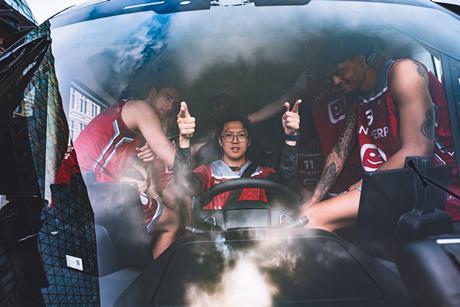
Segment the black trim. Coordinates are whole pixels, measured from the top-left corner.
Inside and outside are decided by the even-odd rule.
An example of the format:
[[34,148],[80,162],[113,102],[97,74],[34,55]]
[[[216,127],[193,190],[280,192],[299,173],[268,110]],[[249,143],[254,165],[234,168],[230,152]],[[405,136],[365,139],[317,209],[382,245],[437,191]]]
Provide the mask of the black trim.
[[[460,104],[460,101],[455,101],[454,93],[454,89],[453,78],[456,77],[452,75],[452,70],[458,71],[459,76],[456,78],[460,77],[460,71],[456,69],[449,64],[450,61],[456,61],[449,57],[441,53],[441,62],[443,74],[444,87],[447,98],[451,128],[452,132],[452,136],[454,144],[455,155],[457,168],[460,169],[460,160],[458,155],[460,152],[460,127],[459,122],[460,110],[457,109],[457,103]],[[456,176],[460,179],[460,173]],[[460,69],[460,62],[459,62],[458,69]]]
[[40,65],[45,54],[52,41],[45,37],[41,37],[32,41],[16,46],[12,46],[0,56],[0,119],[9,118],[14,110],[20,102],[25,89],[27,85]]
[[442,3],[435,1],[433,1],[437,4],[454,13],[458,15],[460,15],[460,5],[458,5],[447,3]]
[[[241,3],[237,3],[229,5],[213,0],[194,0],[190,1],[174,0],[157,1],[153,0],[149,1],[145,0],[124,0],[122,1],[106,1],[97,3],[93,5],[84,4],[71,7],[54,16],[50,20],[52,29],[57,28],[76,23],[102,18],[146,11],[153,11],[159,14],[167,14],[187,11],[208,10],[212,7],[221,6],[242,6],[254,3],[256,7],[265,6],[287,6],[306,5],[312,0],[241,0]],[[442,7],[434,3],[428,1],[414,0],[369,0],[365,1],[361,0],[359,2],[372,2],[388,4],[400,4],[421,7],[425,7],[442,10]],[[355,0],[346,0],[349,1],[357,1]]]

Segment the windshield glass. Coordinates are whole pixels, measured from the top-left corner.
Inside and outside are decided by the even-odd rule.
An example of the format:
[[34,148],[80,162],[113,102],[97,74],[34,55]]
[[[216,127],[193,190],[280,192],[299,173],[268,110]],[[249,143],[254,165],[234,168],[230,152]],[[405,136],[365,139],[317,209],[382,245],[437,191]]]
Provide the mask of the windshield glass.
[[[252,5],[212,7],[206,10],[159,14],[149,10],[93,19],[103,4],[69,10],[85,21],[64,25],[65,13],[41,27],[49,27],[54,68],[54,103],[47,111],[46,149],[33,158],[47,160],[41,188],[54,217],[47,220],[80,233],[84,224],[97,235],[97,263],[91,262],[92,274],[87,280],[102,279],[127,268],[144,269],[193,226],[194,231],[204,225],[213,229],[267,228],[281,223],[285,218],[309,217],[300,221],[308,227],[334,231],[356,225],[361,190],[366,189],[362,181],[367,172],[402,169],[407,156],[423,156],[429,165],[451,167],[437,177],[452,189],[459,189],[455,143],[458,132],[458,76],[452,72],[460,67],[460,21],[446,12],[427,7],[373,2],[337,1],[312,1],[302,6],[257,7]],[[266,179],[288,188],[292,192],[269,191],[259,186],[242,186],[196,200],[218,184],[234,178]],[[311,204],[330,204],[349,196],[351,216],[337,217],[324,225]],[[36,82],[27,92],[22,110],[14,116],[37,118],[39,110],[32,101],[47,87]],[[90,245],[65,243],[72,262],[84,259],[82,250],[95,252],[94,235]],[[455,220],[460,218],[460,203],[454,200],[444,208]],[[103,302],[116,301],[109,282],[100,288]],[[369,292],[366,297],[379,296],[374,284],[359,273]],[[257,211],[247,203],[281,208],[279,213]],[[338,294],[338,299],[357,299],[361,296],[350,287],[346,295]],[[203,288],[187,288],[186,301]],[[299,199],[296,209],[290,208],[283,199]],[[290,300],[266,290],[270,299]],[[249,211],[243,216],[237,214],[239,204]],[[164,301],[170,304],[181,304],[183,298]],[[323,299],[302,294],[302,299]],[[221,217],[213,212],[228,209]],[[125,289],[133,282],[133,278],[124,284]],[[194,301],[196,307],[204,301]]]
[[[56,68],[63,101],[64,110],[68,116],[71,137],[75,140],[93,117],[109,107],[125,99],[135,98],[144,99],[152,87],[173,87],[177,93],[177,99],[187,101],[195,117],[199,119],[194,142],[208,134],[219,118],[213,111],[217,96],[226,101],[243,114],[262,115],[258,110],[283,96],[289,89],[305,87],[299,79],[306,70],[314,70],[322,60],[321,41],[332,36],[339,37],[348,33],[362,34],[375,40],[377,53],[393,59],[410,58],[420,61],[441,80],[442,72],[439,53],[459,58],[460,54],[455,38],[460,34],[455,26],[458,20],[442,12],[428,8],[394,4],[314,1],[306,6],[282,7],[213,7],[210,11],[185,12],[174,14],[159,14],[149,11],[92,20],[57,28],[52,33],[54,54],[56,58]],[[176,109],[167,113],[174,121],[168,124],[169,137],[178,133],[174,118],[177,113],[177,100],[174,105]],[[329,83],[326,67],[319,73]],[[408,20],[402,16],[414,16]],[[336,48],[332,42],[329,48]],[[266,135],[257,138],[262,140]]]

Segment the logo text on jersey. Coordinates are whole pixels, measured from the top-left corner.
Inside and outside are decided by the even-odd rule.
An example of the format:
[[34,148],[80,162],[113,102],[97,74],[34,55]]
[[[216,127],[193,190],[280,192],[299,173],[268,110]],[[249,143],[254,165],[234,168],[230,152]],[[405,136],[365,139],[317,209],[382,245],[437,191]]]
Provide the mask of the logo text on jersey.
[[342,120],[346,118],[345,114],[346,106],[345,96],[342,96],[339,98],[331,101],[327,104],[328,114],[331,124],[335,124]]

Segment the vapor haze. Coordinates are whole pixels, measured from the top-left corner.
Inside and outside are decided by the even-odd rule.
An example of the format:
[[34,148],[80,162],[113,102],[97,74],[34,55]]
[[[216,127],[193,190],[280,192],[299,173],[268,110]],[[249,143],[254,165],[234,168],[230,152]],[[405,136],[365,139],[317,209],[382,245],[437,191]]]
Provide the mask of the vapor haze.
[[[211,12],[204,15],[191,12],[167,15],[156,15],[152,12],[128,15],[88,22],[86,28],[82,23],[77,32],[66,30],[63,38],[77,41],[76,48],[68,53],[68,69],[76,58],[84,56],[87,60],[86,64],[94,77],[115,99],[124,92],[134,96],[135,92],[161,79],[167,78],[186,87],[202,86],[199,80],[213,81],[219,86],[235,91],[246,82],[249,87],[253,85],[249,82],[260,76],[259,70],[280,79],[287,78],[294,79],[308,61],[316,61],[309,58],[312,40],[323,35],[328,31],[355,30],[371,35],[377,34],[389,41],[392,36],[397,38],[390,45],[389,49],[396,52],[408,42],[407,38],[400,40],[402,30],[430,44],[452,49],[460,52],[454,42],[458,40],[450,35],[438,35],[447,29],[459,39],[460,33],[448,17],[442,22],[426,22],[441,17],[441,13],[424,8],[401,5],[392,5],[391,15],[386,4],[348,2],[344,5],[332,7],[329,2],[313,1],[307,5],[293,9],[275,7],[253,8],[236,7],[219,8],[212,7]],[[88,78],[83,69],[77,67],[70,71],[74,77],[84,80]],[[102,49],[86,44],[86,39],[92,41],[96,36]],[[212,75],[220,71],[228,71],[217,79]],[[120,27],[120,20],[127,26]],[[126,28],[133,29],[126,35]],[[71,56],[76,50],[79,56]],[[273,68],[273,72],[262,70]],[[258,11],[251,15],[250,10]],[[286,71],[280,72],[281,66]],[[100,32],[108,27],[108,31]]]

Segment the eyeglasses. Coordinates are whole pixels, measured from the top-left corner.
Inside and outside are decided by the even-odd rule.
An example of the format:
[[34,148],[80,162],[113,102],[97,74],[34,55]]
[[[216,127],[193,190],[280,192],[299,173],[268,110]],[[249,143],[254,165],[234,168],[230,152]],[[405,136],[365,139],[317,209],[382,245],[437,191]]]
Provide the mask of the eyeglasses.
[[244,132],[233,133],[229,132],[226,132],[221,135],[221,136],[225,142],[232,142],[235,136],[238,142],[243,142],[248,140],[248,134]]

